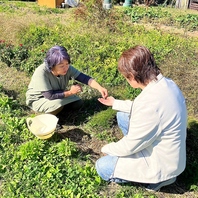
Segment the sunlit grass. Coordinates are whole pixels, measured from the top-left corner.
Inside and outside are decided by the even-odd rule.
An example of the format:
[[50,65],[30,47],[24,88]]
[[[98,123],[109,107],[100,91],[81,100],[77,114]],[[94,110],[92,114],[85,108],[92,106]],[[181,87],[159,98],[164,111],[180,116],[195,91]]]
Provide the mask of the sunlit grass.
[[[132,198],[177,197],[177,187],[182,188],[181,192],[187,191],[188,195],[197,196],[197,177],[192,176],[197,173],[197,128],[198,110],[197,106],[198,68],[198,38],[190,38],[183,34],[160,30],[160,25],[155,25],[153,29],[147,29],[143,22],[149,22],[149,20],[142,21],[141,24],[133,24],[128,16],[123,14],[122,6],[105,12],[101,7],[95,1],[85,2],[86,6],[75,9],[53,10],[39,7],[36,2],[7,2],[5,6],[0,8],[0,39],[17,46],[21,43],[30,47],[30,57],[26,61],[20,71],[15,69],[15,63],[10,68],[4,63],[0,62],[0,111],[0,194],[3,198],[12,197],[66,197],[104,197]],[[85,102],[84,109],[65,116],[65,130],[63,134],[56,133],[50,140],[40,140],[28,131],[24,119],[32,114],[25,105],[25,94],[32,72],[30,68],[35,68],[43,58],[43,52],[55,44],[61,44],[68,48],[72,59],[72,63],[76,67],[95,78],[102,84],[108,88],[110,94],[120,99],[132,99],[139,94],[140,90],[131,89],[124,79],[117,71],[117,60],[122,51],[133,45],[140,44],[148,46],[155,55],[158,64],[165,76],[172,78],[182,90],[187,100],[188,113],[193,118],[189,120],[187,143],[187,156],[188,160],[186,170],[179,178],[176,186],[167,187],[171,193],[147,193],[141,186],[131,183],[127,185],[107,184],[97,175],[94,165],[95,160],[100,157],[100,147],[109,141],[115,141],[122,136],[115,121],[116,112],[99,104],[97,100],[100,96],[98,92],[84,86],[84,91],[81,95]],[[190,10],[186,11],[169,8],[161,8],[174,16],[178,16],[181,14],[196,13]],[[163,18],[158,21],[163,23],[167,20]]]

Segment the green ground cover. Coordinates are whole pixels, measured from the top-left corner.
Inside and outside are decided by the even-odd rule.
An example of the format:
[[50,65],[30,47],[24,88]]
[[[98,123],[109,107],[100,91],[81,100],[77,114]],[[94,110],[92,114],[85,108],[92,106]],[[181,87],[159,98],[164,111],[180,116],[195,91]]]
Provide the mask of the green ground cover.
[[[38,6],[36,2],[4,1],[0,3],[0,121],[0,196],[4,198],[43,197],[55,198],[60,197],[119,197],[134,197],[138,198],[149,197],[198,197],[198,123],[197,92],[198,82],[197,78],[198,72],[198,34],[197,13],[193,11],[184,11],[166,7],[155,7],[147,8],[143,6],[137,6],[127,9],[115,6],[110,10],[102,10],[102,1],[84,1],[80,7],[67,9],[51,9]],[[79,95],[85,100],[85,107],[78,112],[74,112],[64,117],[63,122],[64,127],[61,133],[56,133],[49,140],[40,140],[30,133],[26,125],[26,118],[35,115],[25,105],[25,92],[31,76],[34,70],[43,60],[46,50],[56,44],[64,45],[71,55],[72,63],[75,67],[93,77],[109,90],[109,94],[121,99],[134,99],[140,92],[129,87],[117,70],[117,61],[122,51],[138,44],[147,46],[154,54],[157,62],[166,77],[170,77],[176,82],[183,92],[186,98],[189,115],[189,120],[187,142],[187,164],[186,169],[178,178],[176,184],[172,185],[157,193],[148,193],[138,184],[131,183],[126,185],[109,184],[101,180],[95,170],[94,163],[101,155],[100,150],[101,146],[110,141],[115,141],[122,137],[114,118],[116,112],[98,103],[96,98],[100,97],[99,93],[83,85],[83,92]]]

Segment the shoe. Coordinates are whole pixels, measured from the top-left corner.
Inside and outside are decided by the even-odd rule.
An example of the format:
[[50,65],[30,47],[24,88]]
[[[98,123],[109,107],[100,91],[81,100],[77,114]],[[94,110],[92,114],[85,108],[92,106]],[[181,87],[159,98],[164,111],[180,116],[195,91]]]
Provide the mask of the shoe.
[[154,184],[148,184],[150,185],[146,186],[146,190],[149,191],[158,191],[161,187],[169,185],[175,182],[176,181],[176,177],[173,178],[162,182],[161,182]]

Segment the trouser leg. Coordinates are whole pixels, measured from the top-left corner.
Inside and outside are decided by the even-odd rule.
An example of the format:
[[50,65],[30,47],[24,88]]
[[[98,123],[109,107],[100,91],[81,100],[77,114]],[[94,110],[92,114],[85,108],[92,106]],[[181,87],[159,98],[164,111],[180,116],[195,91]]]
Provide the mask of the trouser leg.
[[59,113],[63,110],[63,106],[59,108],[52,112],[49,112],[49,114],[57,115]]
[[114,172],[115,167],[118,159],[119,158],[115,156],[111,156],[107,155],[103,157],[102,157],[96,161],[96,169],[97,173],[101,176],[100,177],[106,181],[109,181],[112,176]]
[[117,112],[117,120],[119,128],[121,129],[124,136],[128,134],[129,122],[129,118],[130,114],[129,113],[121,112]]
[[96,161],[96,170],[99,175],[103,180],[113,182],[120,183],[124,183],[129,182],[129,181],[122,179],[118,178],[114,178],[113,174],[114,174],[115,169],[118,158],[117,156],[113,156],[107,155],[103,157],[102,157]]

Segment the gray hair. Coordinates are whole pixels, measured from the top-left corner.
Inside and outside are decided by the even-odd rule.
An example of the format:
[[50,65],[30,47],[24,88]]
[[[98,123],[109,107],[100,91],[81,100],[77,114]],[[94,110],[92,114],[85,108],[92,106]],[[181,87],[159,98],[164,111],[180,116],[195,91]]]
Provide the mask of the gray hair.
[[65,47],[61,46],[55,46],[51,48],[50,48],[47,53],[45,59],[44,58],[45,65],[48,71],[51,71],[54,66],[61,63],[63,60],[67,60],[70,65],[70,57],[68,53],[67,54],[67,49]]

